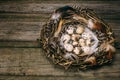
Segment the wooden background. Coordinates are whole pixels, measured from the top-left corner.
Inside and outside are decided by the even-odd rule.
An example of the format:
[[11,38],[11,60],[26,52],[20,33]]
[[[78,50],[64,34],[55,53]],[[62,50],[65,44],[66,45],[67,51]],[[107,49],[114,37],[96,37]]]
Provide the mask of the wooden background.
[[[53,80],[120,80],[120,1],[110,0],[102,0],[104,1],[98,0],[0,0],[0,80],[48,80],[46,79]],[[38,41],[37,43],[36,39],[39,38],[40,33],[40,30],[42,26],[48,19],[53,11],[59,7],[66,5],[73,5],[73,4],[82,6],[83,7],[88,7],[94,9],[97,13],[100,16],[110,25],[115,33],[116,39],[117,37],[116,46],[117,50],[114,61],[112,64],[101,67],[98,69],[85,71],[73,72],[58,68],[58,67],[54,65],[45,57],[44,53],[39,46]]]

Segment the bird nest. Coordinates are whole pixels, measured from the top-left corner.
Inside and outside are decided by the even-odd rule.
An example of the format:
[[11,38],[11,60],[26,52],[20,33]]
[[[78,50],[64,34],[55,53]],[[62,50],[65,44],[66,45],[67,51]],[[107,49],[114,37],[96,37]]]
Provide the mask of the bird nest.
[[114,43],[114,38],[113,33],[110,27],[102,20],[95,14],[93,10],[84,8],[84,9],[77,7],[64,6],[56,10],[52,15],[50,19],[42,28],[40,38],[40,44],[45,51],[47,56],[48,57],[56,64],[60,65],[66,68],[67,69],[70,67],[76,67],[79,69],[85,69],[90,68],[94,66],[102,65],[106,63],[110,63],[112,61],[113,57],[113,53],[115,52]]

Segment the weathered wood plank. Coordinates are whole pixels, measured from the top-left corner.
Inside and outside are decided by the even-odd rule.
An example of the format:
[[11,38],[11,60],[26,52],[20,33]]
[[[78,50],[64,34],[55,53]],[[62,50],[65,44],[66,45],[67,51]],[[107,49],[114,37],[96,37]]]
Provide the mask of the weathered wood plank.
[[40,42],[34,41],[0,41],[0,48],[37,48],[41,47],[39,43]]
[[[57,2],[60,0],[54,1],[52,1],[57,3],[53,3],[51,2],[50,4],[46,3],[26,3],[20,4],[19,2],[15,2],[11,4],[11,2],[8,2],[7,4],[4,2],[0,3],[1,4],[0,9],[0,21],[2,21],[1,25],[0,26],[0,40],[22,40],[27,41],[31,40],[34,41],[39,37],[40,29],[42,25],[42,23],[45,23],[48,19],[53,11],[57,8],[64,5],[68,5],[68,4],[72,5],[72,2],[65,3],[66,4],[58,3]],[[119,20],[120,13],[119,15],[120,9],[117,8],[119,7],[118,2],[113,2],[113,5],[110,1],[110,3],[106,3],[94,1],[89,1],[85,2],[83,1],[82,0],[81,5],[85,7],[95,8],[96,11],[97,9],[97,13],[101,15],[112,27],[114,29],[118,29],[120,28],[118,24],[120,19]],[[12,22],[10,21],[15,22],[13,21],[20,22],[29,22],[24,24],[20,23],[9,23],[7,22]],[[40,24],[30,23],[34,21],[35,22],[40,22]],[[119,31],[116,32],[118,33],[114,32],[118,35],[117,36],[119,35]],[[78,3],[75,5],[79,5]],[[79,2],[78,0],[76,1]],[[103,7],[105,8],[100,8]],[[64,2],[64,0],[62,1]],[[28,27],[29,25],[29,29]]]
[[[35,21],[28,21],[22,20],[22,22],[18,20],[16,21],[17,20],[13,21],[10,19],[12,21],[6,21],[0,22],[0,30],[22,30],[27,31],[25,30],[35,31],[33,30],[37,31],[35,30],[40,30],[41,27],[42,29],[42,27],[47,21],[48,20],[44,21],[40,21],[36,22],[37,21],[33,22]],[[120,21],[116,21],[115,19],[115,21],[111,20],[105,20],[106,24],[107,22],[109,26],[113,29],[120,29],[119,22],[120,24]]]
[[[16,40],[18,41],[14,40],[0,40],[0,48],[40,48],[41,46],[39,42],[40,41],[35,40],[37,41],[24,41]],[[120,38],[118,39],[117,37],[115,43],[115,48],[118,49],[120,49]]]
[[40,32],[41,31],[13,31],[15,30],[11,31],[2,31],[1,29],[0,36],[0,40],[3,40],[1,41],[6,40],[13,40],[18,41],[16,40],[21,41],[35,41],[39,38]]
[[77,76],[79,77],[64,77],[52,76],[54,77],[50,76],[46,77],[34,76],[0,76],[0,79],[3,80],[7,80],[11,79],[12,80],[55,80],[59,79],[60,80],[119,80],[119,78],[108,78],[110,77],[106,78],[98,78],[100,77],[96,78],[90,78],[86,77],[88,78],[82,77],[84,78]]
[[[45,1],[45,2],[52,1],[53,2],[62,1],[60,2],[64,1],[62,2],[71,1],[83,1],[81,2],[86,1],[95,1],[100,2],[98,1],[103,2],[108,2],[108,0],[101,1],[101,0],[24,0],[26,1],[22,0],[0,0],[2,2],[42,2],[40,1],[44,2]],[[112,1],[114,0],[109,0],[109,2],[114,2],[118,1],[119,3],[119,0],[116,0]]]
[[70,3],[74,4],[79,3],[79,4],[86,3],[90,3],[97,4],[95,3],[99,4],[103,3],[106,4],[104,3],[110,4],[114,4],[119,5],[120,0],[119,2],[119,0],[108,0],[110,1],[106,0],[102,1],[103,0],[0,0],[0,4],[4,4],[8,3],[6,4],[10,3],[14,4],[12,3],[21,3],[19,4],[28,3],[56,3],[54,4],[58,3],[62,3],[60,4],[66,3]]
[[[0,40],[4,41],[3,40],[9,41],[7,40],[14,41],[35,41],[39,38],[40,34],[40,31],[43,24],[45,24],[45,22],[0,22]],[[112,27],[115,34],[119,39],[118,35],[119,36],[120,36],[120,32],[119,21],[115,23],[111,23],[111,20],[109,23],[111,27]]]
[[[14,41],[0,41],[0,48],[40,48],[41,47],[38,41],[16,41],[12,40]],[[116,49],[120,49],[120,41],[119,43],[120,39],[117,39],[115,43],[115,47]]]
[[[76,72],[67,71],[62,69],[55,65],[45,57],[44,53],[39,47],[38,41],[37,43],[35,39],[39,38],[40,32],[40,30],[42,26],[48,19],[53,11],[57,8],[66,5],[73,5],[73,4],[82,6],[83,7],[88,7],[93,9],[111,26],[114,31],[117,38],[117,42],[119,42],[120,40],[120,29],[119,25],[120,21],[120,14],[119,3],[120,1],[106,0],[103,1],[99,0],[0,0],[0,76],[0,80],[29,80],[40,80],[38,79],[47,80],[52,80],[56,79],[63,80],[110,80],[119,80],[120,78],[120,62],[119,64],[120,58],[120,51],[118,48],[113,64],[104,66],[96,70],[92,70]],[[12,75],[10,76],[7,75]]]
[[[11,21],[9,22],[14,21],[21,21],[19,22],[27,21],[31,21],[38,22],[39,21],[40,22],[47,21],[50,17],[52,13],[28,13],[30,14],[26,13],[0,13],[0,21],[3,22],[3,21],[6,22]],[[113,14],[115,13],[110,14],[112,13],[98,13],[98,17],[99,15],[102,19],[107,20],[114,22],[119,21],[120,19],[120,14],[119,13]]]
[[46,58],[43,51],[41,49],[37,48],[0,48],[0,74],[3,75],[26,75],[43,76],[67,76],[71,77],[75,76],[88,77],[105,77],[103,78],[112,77],[118,77],[116,78],[120,77],[120,66],[119,62],[120,58],[119,50],[117,50],[117,53],[115,57],[115,60],[112,65],[104,66],[96,70],[90,70],[83,72],[84,71],[75,72],[67,71],[62,69],[57,66],[54,65],[48,60]]
[[37,22],[35,21],[39,22],[38,21],[40,22],[47,21],[51,14],[45,13],[39,13],[33,14],[35,13],[30,14],[32,13],[28,14],[26,14],[20,13],[22,14],[18,13],[0,13],[0,21],[3,22],[3,21],[6,22],[11,21],[9,22],[14,21],[15,21],[19,22],[17,21],[21,22],[28,21],[32,21]]
[[59,80],[57,79],[62,80],[119,80],[120,78],[118,77],[119,78],[111,77],[105,77],[107,78],[99,77],[90,77],[92,78],[88,77],[74,76],[75,77],[64,76],[66,77],[62,76],[61,77],[59,76],[0,76],[0,80]]
[[[27,22],[23,21],[25,22],[0,22],[0,30],[16,30],[29,31],[39,31],[40,29],[46,22]],[[118,26],[117,30],[119,28]],[[117,26],[116,24],[115,26]],[[114,24],[114,23],[113,22],[113,24]]]
[[118,13],[120,12],[120,9],[118,9],[119,5],[119,2],[114,2],[110,3],[106,2],[108,3],[103,2],[99,2],[95,1],[97,2],[92,1],[94,2],[89,1],[75,2],[71,2],[69,1],[68,3],[64,3],[64,0],[63,3],[58,3],[60,2],[53,3],[52,0],[49,4],[47,3],[41,3],[43,2],[37,3],[22,3],[24,4],[16,3],[11,3],[13,2],[9,3],[5,4],[7,3],[0,3],[1,7],[0,5],[0,12],[19,12],[26,13],[37,12],[44,13],[42,12],[47,13],[48,13],[52,12],[56,9],[62,6],[69,5],[75,5],[79,6],[86,7],[94,9],[97,13],[115,13],[113,14]]
[[[0,30],[0,40],[3,41],[12,41],[10,40],[15,41],[37,41],[35,40],[39,39],[40,33],[40,31],[27,31],[13,30]],[[120,36],[119,38],[120,35],[120,30],[113,30],[114,33],[115,31],[115,34],[119,40]]]
[[[41,46],[39,42],[40,41],[35,40],[37,41],[30,41],[16,40],[0,40],[0,48],[40,48]],[[120,37],[118,37],[116,38],[115,47],[116,49],[120,49]]]

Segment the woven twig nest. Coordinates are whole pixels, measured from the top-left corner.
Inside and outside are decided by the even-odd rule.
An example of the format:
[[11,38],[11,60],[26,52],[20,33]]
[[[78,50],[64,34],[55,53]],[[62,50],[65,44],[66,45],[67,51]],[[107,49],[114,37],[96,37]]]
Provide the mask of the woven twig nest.
[[64,6],[56,10],[52,15],[50,19],[42,28],[40,38],[40,43],[45,51],[47,56],[48,57],[53,60],[54,63],[65,67],[66,69],[70,67],[76,67],[76,66],[80,69],[85,69],[98,65],[103,65],[103,64],[111,62],[111,61],[113,57],[113,53],[115,52],[114,43],[114,38],[113,33],[110,27],[102,20],[98,17],[96,15],[93,10],[84,8],[84,9],[77,7]]

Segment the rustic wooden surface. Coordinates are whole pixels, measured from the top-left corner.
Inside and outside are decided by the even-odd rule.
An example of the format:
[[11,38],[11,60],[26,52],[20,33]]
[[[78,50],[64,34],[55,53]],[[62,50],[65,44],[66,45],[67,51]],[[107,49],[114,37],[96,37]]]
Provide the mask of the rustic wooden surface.
[[[103,0],[0,0],[0,80],[120,80],[120,24],[119,26],[120,20],[120,1],[118,0],[113,0],[106,1],[108,0],[101,1]],[[113,63],[105,66],[99,67],[101,68],[85,71],[81,71],[77,72],[69,71],[63,69],[55,65],[45,57],[44,52],[38,47],[40,47],[37,41],[36,41],[40,34],[40,30],[42,26],[48,19],[53,11],[57,8],[66,5],[73,5],[73,4],[82,6],[83,7],[88,7],[94,9],[97,13],[100,16],[111,26],[115,34],[117,40],[116,41],[116,45],[117,51]]]

